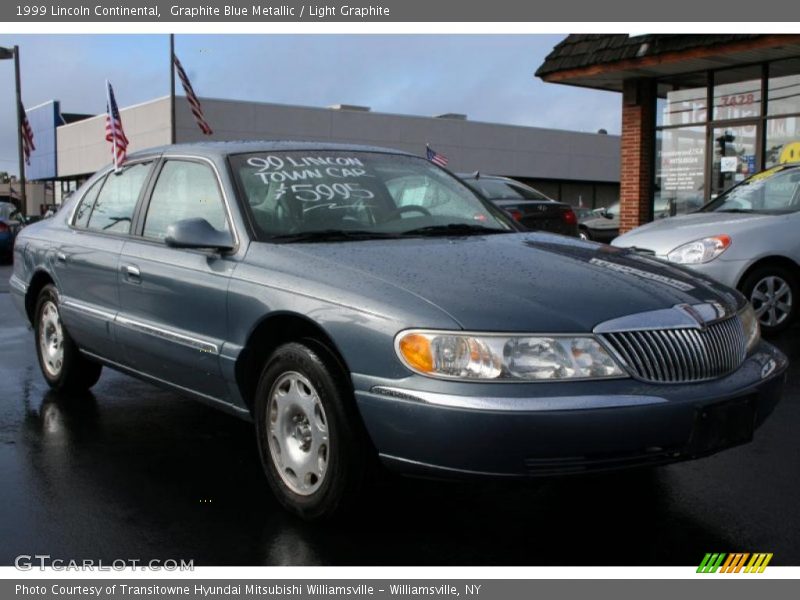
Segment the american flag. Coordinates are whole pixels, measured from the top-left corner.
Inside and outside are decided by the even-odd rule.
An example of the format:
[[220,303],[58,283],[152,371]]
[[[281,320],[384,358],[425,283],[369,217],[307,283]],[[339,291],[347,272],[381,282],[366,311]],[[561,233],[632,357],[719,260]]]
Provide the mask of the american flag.
[[33,150],[35,149],[33,132],[27,117],[24,107],[20,101],[21,129],[23,151],[26,165],[30,165],[30,157]]
[[190,106],[198,126],[204,135],[211,135],[213,131],[205,119],[201,105],[179,60],[175,54],[173,54],[173,62],[176,69],[186,95],[187,100]]
[[123,164],[126,159],[126,150],[129,143],[123,129],[120,115],[111,84],[107,80],[107,107],[106,130],[106,140],[112,143],[112,153],[114,160],[115,169],[117,169]]
[[429,145],[426,145],[426,151],[427,159],[437,165],[441,167],[446,167],[448,164],[448,160],[446,156],[433,150]]

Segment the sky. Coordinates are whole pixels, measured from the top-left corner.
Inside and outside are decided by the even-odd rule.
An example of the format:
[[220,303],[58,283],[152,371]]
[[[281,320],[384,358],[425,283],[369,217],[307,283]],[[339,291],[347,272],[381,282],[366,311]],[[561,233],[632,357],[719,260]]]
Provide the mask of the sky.
[[[610,133],[620,133],[620,99],[618,94],[543,83],[533,74],[562,35],[269,35],[177,35],[175,48],[198,96],[314,106],[349,104],[370,106],[373,111],[417,115],[432,115],[450,112],[467,114],[471,120],[594,132],[603,127]],[[105,111],[105,79],[111,80],[120,108],[169,94],[169,44],[167,35],[72,35],[0,35],[0,46],[20,45],[23,104],[29,108],[53,99],[60,100],[62,112],[98,114]],[[0,171],[17,172],[13,60],[0,61]]]

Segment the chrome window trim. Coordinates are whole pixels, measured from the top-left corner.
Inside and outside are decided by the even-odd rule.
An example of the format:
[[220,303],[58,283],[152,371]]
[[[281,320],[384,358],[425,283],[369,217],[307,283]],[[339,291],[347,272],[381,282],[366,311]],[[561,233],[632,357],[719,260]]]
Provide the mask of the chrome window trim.
[[600,408],[627,407],[667,403],[666,399],[656,396],[630,395],[601,395],[537,397],[505,397],[471,396],[412,390],[390,386],[378,385],[369,389],[370,393],[403,401],[409,401],[449,408],[490,411],[515,412],[531,412],[573,410],[591,410]]
[[[109,175],[113,169],[113,166],[109,166],[95,174],[93,182],[86,187],[86,189],[76,201],[71,213],[67,221],[67,226],[72,230],[83,232],[92,232],[121,237],[132,237],[132,234],[123,234],[90,229],[86,227],[78,227],[74,225],[77,210],[84,198],[86,194],[97,181]],[[146,157],[139,157],[125,162],[124,167],[150,161],[156,162],[160,155],[153,155]],[[134,205],[134,212],[135,214],[136,205]],[[83,184],[86,185],[89,180]]]

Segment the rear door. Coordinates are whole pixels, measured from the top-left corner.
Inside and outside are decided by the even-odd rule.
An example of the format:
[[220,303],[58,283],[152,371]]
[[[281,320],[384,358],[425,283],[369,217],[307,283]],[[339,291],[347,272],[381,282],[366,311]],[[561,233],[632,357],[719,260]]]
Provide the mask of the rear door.
[[227,388],[220,371],[219,354],[227,333],[227,287],[236,262],[231,255],[214,251],[170,248],[164,242],[167,226],[182,219],[203,218],[218,230],[233,232],[219,177],[212,163],[200,159],[165,158],[161,163],[150,187],[149,202],[144,203],[137,222],[137,236],[126,241],[120,254],[120,311],[117,335],[124,349],[126,363],[142,372],[181,387],[221,400],[227,399]]
[[83,195],[72,218],[70,229],[52,241],[55,250],[53,266],[61,294],[60,303],[63,322],[71,335],[82,348],[113,361],[121,359],[113,335],[112,324],[119,309],[118,274],[119,255],[125,240],[130,234],[135,209],[153,165],[153,160],[128,164],[117,173],[112,172],[97,180]]

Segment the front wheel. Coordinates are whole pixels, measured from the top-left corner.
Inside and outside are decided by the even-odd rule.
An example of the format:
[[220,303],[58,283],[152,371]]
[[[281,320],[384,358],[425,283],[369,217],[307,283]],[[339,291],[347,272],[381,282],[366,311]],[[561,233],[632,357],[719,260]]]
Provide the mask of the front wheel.
[[780,266],[773,266],[767,265],[756,269],[748,275],[742,282],[740,288],[743,293],[751,303],[758,319],[763,333],[767,335],[779,333],[789,327],[796,317],[798,296],[799,291],[797,277],[790,271]]
[[278,348],[265,363],[257,388],[255,410],[257,441],[263,467],[271,488],[282,505],[292,512],[308,520],[328,518],[344,510],[355,498],[363,480],[365,469],[364,451],[351,392],[339,365],[314,344],[288,343]]
[[580,228],[579,231],[578,236],[581,240],[588,241],[592,241],[592,239],[588,231],[588,229],[584,228]]
[[37,355],[42,373],[49,386],[55,390],[86,391],[98,381],[103,366],[84,357],[61,322],[57,288],[50,283],[42,289],[38,297],[35,315],[35,324]]

